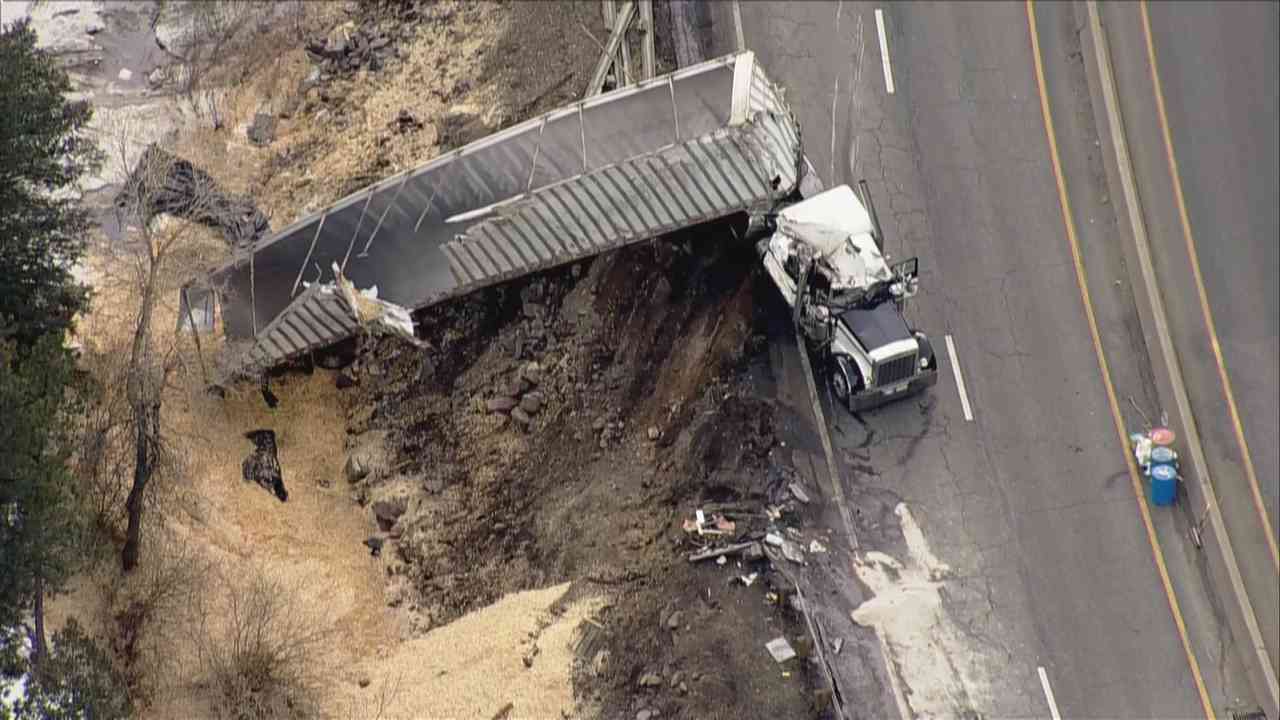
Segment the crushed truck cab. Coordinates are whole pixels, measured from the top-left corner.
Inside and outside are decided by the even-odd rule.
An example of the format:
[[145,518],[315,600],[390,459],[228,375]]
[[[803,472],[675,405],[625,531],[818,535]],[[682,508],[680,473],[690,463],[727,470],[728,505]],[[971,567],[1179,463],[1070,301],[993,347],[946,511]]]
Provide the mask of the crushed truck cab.
[[773,233],[758,243],[762,264],[788,305],[797,310],[800,325],[811,346],[826,351],[828,380],[837,399],[852,411],[865,410],[920,391],[937,382],[937,359],[927,335],[910,327],[902,311],[918,288],[918,261],[914,258],[890,266],[880,250],[880,233],[873,214],[849,185],[841,185],[786,207],[776,214]]

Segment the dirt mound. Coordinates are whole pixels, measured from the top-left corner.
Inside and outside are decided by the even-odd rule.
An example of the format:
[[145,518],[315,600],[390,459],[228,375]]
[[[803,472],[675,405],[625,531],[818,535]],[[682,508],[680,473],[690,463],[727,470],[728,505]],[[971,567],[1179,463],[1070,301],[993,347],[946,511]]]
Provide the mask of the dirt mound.
[[580,645],[576,690],[579,700],[613,718],[651,708],[669,717],[800,717],[811,711],[808,678],[787,678],[762,647],[770,638],[799,631],[781,586],[726,584],[737,572],[688,562],[684,520],[705,503],[764,502],[779,489],[769,470],[773,438],[771,407],[739,392],[737,371],[752,331],[753,252],[735,241],[727,225],[711,225],[601,258],[584,274],[577,267],[494,288],[426,313],[421,322],[433,349],[424,353],[387,341],[371,345],[352,370],[359,384],[347,392],[352,448],[369,432],[388,433],[395,471],[369,475],[353,489],[365,503],[411,488],[382,555],[416,628],[439,626],[513,592],[569,581],[578,592],[614,599]]

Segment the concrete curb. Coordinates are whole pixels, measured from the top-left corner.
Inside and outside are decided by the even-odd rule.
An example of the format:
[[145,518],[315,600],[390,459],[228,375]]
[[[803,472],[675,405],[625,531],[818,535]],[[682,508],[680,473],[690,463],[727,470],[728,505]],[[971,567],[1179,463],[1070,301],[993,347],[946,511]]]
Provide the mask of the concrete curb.
[[[1211,545],[1218,551],[1205,554],[1215,584],[1229,590],[1235,602],[1224,602],[1233,635],[1247,641],[1243,658],[1251,686],[1269,718],[1280,718],[1280,692],[1275,669],[1271,666],[1252,603],[1244,586],[1239,566],[1220,510],[1194,415],[1190,406],[1177,353],[1173,345],[1164,304],[1151,259],[1151,250],[1118,100],[1109,44],[1095,0],[1086,0],[1086,17],[1080,18],[1089,29],[1088,40],[1093,62],[1086,64],[1095,115],[1099,115],[1100,134],[1114,154],[1106,160],[1110,182],[1119,185],[1122,193],[1114,193],[1118,215],[1127,214],[1138,268],[1128,265],[1133,285],[1145,291],[1138,301],[1140,319],[1151,356],[1160,358],[1159,367],[1153,367],[1160,396],[1174,398],[1173,417],[1191,454],[1193,482],[1186,483],[1187,496],[1196,508],[1203,505],[1210,529],[1201,538],[1206,547]],[[1076,14],[1079,19],[1082,9],[1077,3]]]

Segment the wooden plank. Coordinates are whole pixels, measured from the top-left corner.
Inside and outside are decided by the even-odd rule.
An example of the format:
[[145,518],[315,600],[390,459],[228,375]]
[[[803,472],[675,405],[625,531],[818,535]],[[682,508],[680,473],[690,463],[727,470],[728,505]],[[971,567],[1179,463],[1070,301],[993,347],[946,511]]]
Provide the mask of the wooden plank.
[[612,63],[612,59],[616,56],[627,26],[635,12],[636,8],[634,0],[627,0],[617,14],[613,28],[605,48],[594,70],[585,95],[587,97],[591,97],[600,93],[609,68]]
[[[620,47],[620,57],[614,57],[612,61],[614,65],[615,78],[619,84],[630,84],[634,82],[634,76],[631,70],[630,46],[624,34]],[[617,15],[616,0],[603,0],[603,11],[606,27],[613,28]],[[621,74],[620,78],[615,74],[619,72],[619,67]]]
[[652,6],[652,0],[640,0],[639,4],[640,22],[642,34],[642,79],[646,80],[651,79],[655,76],[655,59],[654,30]]

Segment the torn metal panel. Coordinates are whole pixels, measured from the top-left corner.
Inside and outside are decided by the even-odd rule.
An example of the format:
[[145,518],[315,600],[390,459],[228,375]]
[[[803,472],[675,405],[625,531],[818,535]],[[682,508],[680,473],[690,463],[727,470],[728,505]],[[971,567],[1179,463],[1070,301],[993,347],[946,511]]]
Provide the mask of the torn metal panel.
[[223,324],[229,339],[253,339],[253,362],[273,365],[307,350],[335,342],[354,331],[354,322],[326,320],[312,304],[333,305],[314,289],[344,276],[356,287],[377,287],[381,301],[412,311],[502,281],[648,239],[679,228],[743,211],[768,211],[798,187],[803,168],[799,129],[779,90],[770,84],[750,51],[717,59],[586,100],[504,130],[349,196],[236,256],[211,276],[223,299]]

